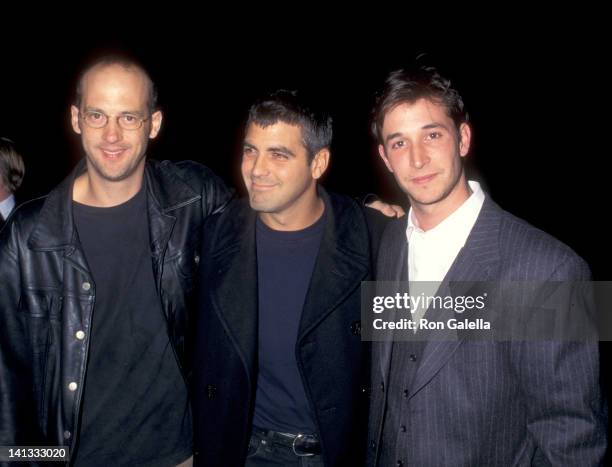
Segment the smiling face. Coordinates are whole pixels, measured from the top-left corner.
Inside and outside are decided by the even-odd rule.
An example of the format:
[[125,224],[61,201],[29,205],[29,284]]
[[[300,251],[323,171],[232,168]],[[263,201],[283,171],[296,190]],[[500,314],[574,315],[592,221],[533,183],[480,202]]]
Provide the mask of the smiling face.
[[468,125],[464,122],[458,129],[447,113],[445,107],[430,100],[422,98],[413,103],[402,103],[393,108],[385,115],[381,133],[383,144],[379,144],[379,154],[401,188],[409,199],[412,207],[418,212],[430,212],[434,210],[445,217],[450,214],[466,200],[470,194],[461,160],[468,154],[471,133]]
[[264,223],[273,216],[299,220],[298,224],[308,223],[311,211],[317,200],[316,182],[326,169],[329,153],[327,149],[320,150],[311,160],[303,143],[301,128],[280,121],[274,124],[264,127],[252,123],[248,126],[244,142],[241,169],[243,179],[248,192],[251,207],[258,212]]
[[[89,176],[100,183],[124,181],[137,183],[141,182],[148,139],[157,137],[161,124],[162,116],[160,111],[150,114],[148,105],[150,81],[138,67],[128,67],[118,64],[96,66],[88,71],[83,77],[80,109],[72,105],[71,112],[73,130],[80,135],[86,156]],[[103,128],[92,128],[83,121],[85,112],[108,115],[108,123]],[[145,119],[141,127],[135,130],[127,130],[118,125],[117,117],[129,115]]]

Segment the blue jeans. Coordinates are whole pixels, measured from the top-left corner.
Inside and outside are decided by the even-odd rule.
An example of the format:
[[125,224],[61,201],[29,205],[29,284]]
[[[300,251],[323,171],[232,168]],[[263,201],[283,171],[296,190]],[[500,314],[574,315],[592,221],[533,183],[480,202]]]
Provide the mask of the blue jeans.
[[306,456],[297,456],[291,447],[276,442],[257,432],[253,432],[250,441],[246,460],[245,467],[324,467],[322,455]]

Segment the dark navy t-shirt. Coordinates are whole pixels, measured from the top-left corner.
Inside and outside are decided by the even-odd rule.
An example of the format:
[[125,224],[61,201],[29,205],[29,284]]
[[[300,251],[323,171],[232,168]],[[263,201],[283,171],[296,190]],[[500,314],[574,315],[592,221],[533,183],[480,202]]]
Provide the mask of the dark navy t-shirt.
[[90,340],[78,446],[73,461],[76,466],[95,466],[128,465],[165,466],[178,464],[190,456],[192,451],[192,430],[187,388],[178,366],[170,341],[153,274],[147,215],[146,192],[144,187],[137,195],[125,203],[111,208],[100,208],[74,203],[73,210],[77,231],[94,281],[95,299],[91,328],[86,338]]
[[259,368],[253,425],[259,428],[291,433],[316,433],[315,425],[297,365],[295,351],[299,325],[306,296],[322,238],[325,224],[325,214],[315,224],[301,231],[277,231],[271,229],[258,219],[256,229],[259,305],[259,337],[258,352]]

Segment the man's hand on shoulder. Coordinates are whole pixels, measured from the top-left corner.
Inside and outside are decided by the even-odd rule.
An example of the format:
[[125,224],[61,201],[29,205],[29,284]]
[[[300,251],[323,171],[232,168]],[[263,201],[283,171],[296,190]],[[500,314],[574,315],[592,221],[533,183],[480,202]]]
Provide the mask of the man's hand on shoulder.
[[400,206],[387,203],[380,200],[376,200],[366,204],[367,207],[373,209],[377,210],[386,216],[394,218],[399,218],[404,217],[405,213],[404,209]]

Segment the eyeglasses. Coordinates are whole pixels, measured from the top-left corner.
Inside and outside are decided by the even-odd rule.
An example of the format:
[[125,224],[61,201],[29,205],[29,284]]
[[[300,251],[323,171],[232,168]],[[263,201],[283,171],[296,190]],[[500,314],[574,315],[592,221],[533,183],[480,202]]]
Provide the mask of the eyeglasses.
[[[125,130],[137,130],[142,127],[143,123],[151,117],[144,118],[136,114],[124,113],[119,115],[115,116],[118,125]],[[82,119],[86,125],[92,128],[99,129],[104,127],[108,124],[109,116],[102,112],[91,110],[89,111],[85,111],[81,113]]]

